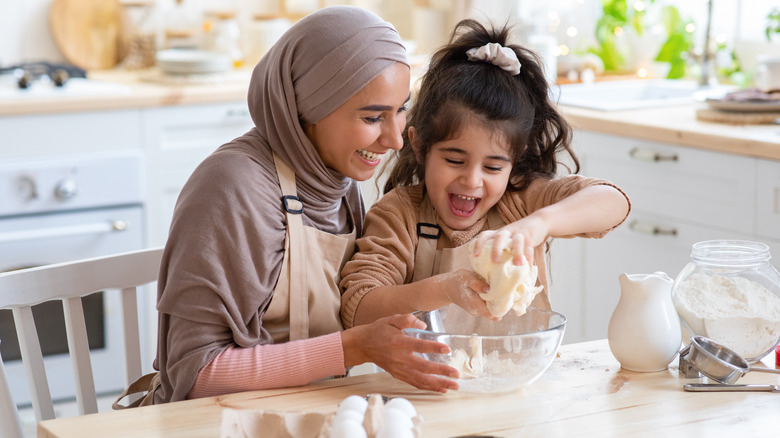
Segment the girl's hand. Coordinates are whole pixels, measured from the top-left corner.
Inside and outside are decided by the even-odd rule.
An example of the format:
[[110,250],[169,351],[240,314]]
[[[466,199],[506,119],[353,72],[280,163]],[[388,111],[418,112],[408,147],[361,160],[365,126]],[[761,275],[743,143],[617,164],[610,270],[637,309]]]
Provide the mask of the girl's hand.
[[455,271],[437,275],[430,278],[430,286],[437,289],[439,295],[445,298],[446,304],[452,303],[457,305],[473,315],[488,318],[494,320],[500,319],[490,313],[484,300],[480,295],[482,293],[487,293],[489,289],[489,285],[478,275],[471,270],[463,269],[459,269]]
[[410,314],[395,315],[379,319],[371,324],[356,326],[342,332],[342,341],[345,359],[345,368],[363,363],[372,362],[395,377],[420,389],[445,393],[449,390],[458,390],[458,383],[440,376],[459,378],[459,373],[455,368],[426,360],[413,353],[433,353],[446,354],[450,353],[449,347],[442,343],[410,337],[403,333],[404,328],[413,328],[425,329],[425,323]]
[[484,231],[475,238],[474,255],[478,256],[485,245],[492,240],[492,252],[491,259],[498,264],[501,259],[501,254],[506,248],[512,251],[514,265],[530,264],[534,264],[534,248],[544,243],[548,236],[548,224],[541,218],[533,214],[494,231]]

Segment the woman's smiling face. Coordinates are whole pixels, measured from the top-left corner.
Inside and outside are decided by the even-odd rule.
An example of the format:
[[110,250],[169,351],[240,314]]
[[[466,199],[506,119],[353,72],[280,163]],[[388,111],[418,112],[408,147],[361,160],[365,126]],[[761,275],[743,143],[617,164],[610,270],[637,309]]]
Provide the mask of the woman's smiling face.
[[305,127],[305,132],[314,145],[325,165],[348,177],[361,181],[371,178],[383,155],[390,150],[399,150],[404,143],[401,136],[406,123],[406,106],[410,93],[410,68],[402,63],[396,63],[384,70],[374,79],[337,109],[321,120]]
[[[472,117],[467,117],[458,134],[454,137],[431,145],[424,162],[425,170],[425,184],[428,195],[438,215],[447,226],[459,230],[470,228],[493,207],[503,195],[506,190],[512,167],[509,143],[501,132],[491,130],[483,123]],[[409,127],[410,139],[413,145],[414,127]]]

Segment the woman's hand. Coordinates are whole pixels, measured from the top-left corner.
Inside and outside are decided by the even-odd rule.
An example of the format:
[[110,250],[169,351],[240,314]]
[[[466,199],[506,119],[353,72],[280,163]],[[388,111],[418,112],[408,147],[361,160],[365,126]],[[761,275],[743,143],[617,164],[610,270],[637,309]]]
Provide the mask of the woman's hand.
[[479,255],[485,245],[492,240],[492,252],[491,259],[498,264],[501,259],[501,253],[507,248],[513,253],[513,265],[524,265],[526,261],[530,264],[534,264],[534,248],[544,243],[548,236],[548,224],[541,216],[533,214],[494,231],[483,231],[476,238],[474,249],[474,256]]
[[345,368],[363,363],[372,362],[386,371],[394,377],[421,389],[445,393],[449,390],[458,390],[458,383],[440,376],[459,378],[459,373],[455,368],[426,360],[414,354],[416,352],[446,354],[450,352],[449,347],[444,344],[432,341],[413,338],[403,333],[404,328],[425,328],[425,324],[411,314],[395,315],[379,319],[371,324],[356,326],[343,331],[341,335],[345,359]]

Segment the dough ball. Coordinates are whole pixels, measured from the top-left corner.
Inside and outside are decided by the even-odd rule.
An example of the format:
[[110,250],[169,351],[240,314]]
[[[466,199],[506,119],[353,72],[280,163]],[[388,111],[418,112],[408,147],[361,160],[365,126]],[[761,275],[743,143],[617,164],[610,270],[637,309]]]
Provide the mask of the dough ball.
[[474,241],[469,244],[469,256],[472,269],[489,284],[489,292],[480,295],[485,301],[490,312],[495,316],[501,317],[507,313],[510,309],[514,309],[518,315],[524,314],[536,295],[542,290],[543,286],[536,286],[537,281],[538,269],[535,265],[524,264],[519,266],[512,264],[513,255],[511,250],[507,248],[502,252],[500,262],[495,264],[491,258],[493,240],[486,242],[477,258],[473,255]]

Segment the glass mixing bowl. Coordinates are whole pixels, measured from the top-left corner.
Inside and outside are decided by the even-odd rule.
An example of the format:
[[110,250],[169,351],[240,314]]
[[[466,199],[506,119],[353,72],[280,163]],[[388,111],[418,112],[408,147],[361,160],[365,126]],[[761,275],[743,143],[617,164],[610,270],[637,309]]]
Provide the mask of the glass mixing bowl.
[[413,337],[440,342],[450,346],[451,354],[420,354],[428,360],[451,365],[460,371],[459,392],[478,394],[492,394],[513,391],[538,379],[550,365],[555,357],[564,335],[566,319],[561,313],[530,307],[525,314],[519,316],[512,310],[498,321],[473,316],[458,306],[450,305],[437,310],[417,313],[418,318],[427,324],[427,329],[404,329],[405,334]]
[[735,240],[715,240],[699,242],[693,245],[689,262],[678,275],[672,289],[672,298],[681,322],[684,340],[690,339],[692,335],[705,336],[732,350],[750,362],[756,362],[772,351],[780,338],[780,274],[770,263],[771,258],[768,246],[759,242]]

